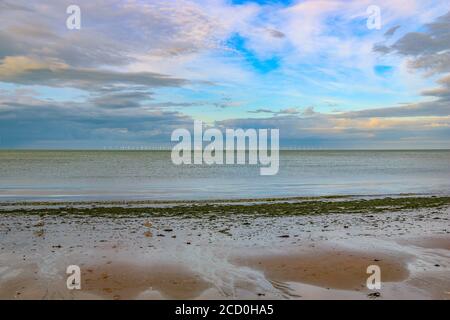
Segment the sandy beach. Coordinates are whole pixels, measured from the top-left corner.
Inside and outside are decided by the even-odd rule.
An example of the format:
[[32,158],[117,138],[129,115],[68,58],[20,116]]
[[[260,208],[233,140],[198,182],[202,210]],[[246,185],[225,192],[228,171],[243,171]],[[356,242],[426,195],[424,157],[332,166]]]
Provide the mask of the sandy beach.
[[[0,0],[0,300],[12,306],[12,315],[23,311],[14,300],[71,300],[63,312],[80,310],[72,300],[102,300],[98,309],[130,317],[139,304],[151,318],[166,319],[252,317],[277,319],[305,313],[302,300],[413,300],[450,300],[450,0],[382,0],[378,1],[344,0],[122,0],[116,1]],[[328,313],[362,316],[352,309],[312,307],[312,314]],[[49,303],[23,302],[36,314],[56,313]],[[147,300],[146,303],[112,303],[120,307],[105,306],[105,300]],[[380,316],[380,309],[371,308],[373,314]]]
[[[0,226],[0,299],[450,299],[450,208],[448,198],[357,199],[336,197],[319,199],[272,199],[224,203],[197,202],[185,203],[93,203],[64,204],[60,203],[2,204]],[[367,274],[366,270],[369,265],[378,265],[381,270],[381,290],[369,290],[366,286]],[[81,270],[81,290],[68,290],[66,284],[68,265],[78,265]],[[222,212],[220,216],[211,207]]]

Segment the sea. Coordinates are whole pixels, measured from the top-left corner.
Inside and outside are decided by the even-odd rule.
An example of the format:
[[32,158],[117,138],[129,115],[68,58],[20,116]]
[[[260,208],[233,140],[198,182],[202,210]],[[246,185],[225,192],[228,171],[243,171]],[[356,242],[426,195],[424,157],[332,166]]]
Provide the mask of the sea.
[[174,165],[171,160],[171,151],[104,150],[92,151],[1,150],[0,155],[0,201],[6,202],[23,201],[99,201],[122,200],[185,200],[238,199],[280,197],[326,196],[342,195],[385,196],[408,194],[431,195],[450,195],[450,150],[406,150],[310,151],[300,150],[279,152],[280,161],[278,174],[271,176],[261,176],[259,165]]

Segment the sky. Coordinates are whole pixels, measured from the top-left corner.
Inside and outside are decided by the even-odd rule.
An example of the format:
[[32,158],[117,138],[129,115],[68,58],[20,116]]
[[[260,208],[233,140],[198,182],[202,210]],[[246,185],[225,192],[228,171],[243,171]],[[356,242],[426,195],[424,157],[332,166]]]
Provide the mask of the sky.
[[[28,1],[18,0],[0,0],[0,148],[75,149],[166,146],[170,144],[171,131],[178,128],[193,129],[193,120],[202,120],[207,127],[280,129],[280,147],[332,149],[393,149],[450,148],[450,5],[448,1],[404,0],[339,1],[335,0],[246,0],[123,0],[119,1],[51,0]],[[69,4],[80,7],[80,29],[69,29],[65,24],[70,15],[66,11]],[[379,8],[379,29],[370,24],[370,5]]]

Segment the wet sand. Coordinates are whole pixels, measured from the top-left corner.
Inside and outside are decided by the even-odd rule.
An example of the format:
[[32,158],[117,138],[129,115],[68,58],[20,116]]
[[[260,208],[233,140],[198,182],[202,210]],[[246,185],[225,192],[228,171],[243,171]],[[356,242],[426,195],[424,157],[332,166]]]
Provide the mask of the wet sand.
[[163,265],[137,265],[130,263],[119,263],[107,262],[107,265],[97,265],[85,268],[86,271],[82,274],[82,287],[84,291],[92,293],[106,299],[141,299],[148,298],[191,299],[195,298],[211,285],[200,277],[202,276],[194,273],[187,268],[171,264]]
[[449,251],[450,249],[450,242],[448,238],[446,237],[428,237],[424,236],[426,237],[421,237],[405,240],[398,241],[401,243],[408,244],[424,248],[437,249],[443,249]]
[[[389,212],[287,216],[256,216],[235,214],[226,216],[184,217],[145,216],[105,217],[69,215],[1,214],[0,222],[0,299],[324,299],[450,299],[450,207],[441,207]],[[81,270],[81,290],[68,290],[66,284],[67,275],[65,271],[68,265],[79,265]],[[381,290],[368,290],[366,284],[368,265],[378,265],[381,269]]]
[[401,282],[408,278],[409,274],[407,263],[408,257],[400,255],[396,256],[388,255],[378,252],[361,252],[349,250],[333,250],[321,248],[315,250],[305,254],[273,255],[254,257],[243,257],[236,260],[239,265],[243,265],[262,271],[267,279],[278,282],[296,282],[313,285],[326,288],[360,291],[366,289],[366,282],[368,275],[366,271],[368,266],[373,265],[379,266],[382,271],[383,282]]

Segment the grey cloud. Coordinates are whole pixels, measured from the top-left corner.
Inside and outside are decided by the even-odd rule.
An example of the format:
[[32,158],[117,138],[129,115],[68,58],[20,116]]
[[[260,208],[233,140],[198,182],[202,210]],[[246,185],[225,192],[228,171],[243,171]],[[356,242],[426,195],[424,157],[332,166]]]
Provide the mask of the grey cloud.
[[394,35],[395,33],[400,27],[401,26],[397,25],[393,27],[392,27],[385,32],[384,35],[386,37],[390,37]]
[[[87,103],[38,100],[26,91],[14,94],[1,92],[0,97],[0,147],[25,147],[34,146],[63,147],[69,145],[82,148],[138,144],[143,145],[154,143],[169,143],[171,132],[177,128],[191,128],[193,124],[192,118],[179,112],[159,109],[149,110],[146,105],[139,108],[102,108],[92,100]],[[416,136],[421,139],[429,139],[428,146],[449,141],[445,138],[450,134],[449,121],[444,118],[439,121],[444,125],[440,127],[417,126],[413,124],[394,127],[374,129],[348,126],[338,129],[336,127],[340,120],[355,119],[355,123],[371,117],[390,116],[408,115],[404,109],[390,108],[335,115],[324,114],[315,112],[308,116],[300,114],[275,115],[258,120],[253,118],[218,121],[214,124],[220,128],[259,128],[280,129],[281,146],[292,145],[318,147],[382,147],[397,146],[406,147],[402,143],[402,139]]]
[[314,111],[314,107],[310,106],[311,107],[308,107],[304,110],[302,114],[306,116],[311,116],[316,114],[315,109]]
[[448,88],[442,87],[441,88],[437,88],[424,90],[421,92],[423,96],[424,95],[425,95],[437,97],[448,99],[450,96],[450,91]]
[[277,111],[272,110],[268,109],[261,108],[253,111],[248,111],[248,113],[267,113],[275,115],[291,115],[300,114],[300,111],[296,108],[289,108],[281,109]]
[[272,37],[280,39],[285,38],[285,34],[282,32],[278,30],[269,28],[267,29],[266,29],[270,36],[272,36]]
[[241,104],[241,103],[237,101],[233,101],[230,97],[226,96],[223,96],[219,101],[207,102],[203,103],[205,104],[209,104],[214,106],[217,108],[225,109],[227,108],[240,106]]
[[[391,46],[384,43],[379,43],[374,46],[374,51],[382,53],[395,53],[400,55],[412,57],[413,59],[412,66],[422,69],[426,69],[430,67],[427,63],[438,64],[443,57],[448,64],[448,55],[445,51],[450,50],[450,12],[438,18],[434,22],[424,25],[424,32],[411,32],[404,35],[393,44]],[[386,32],[391,33],[392,28]]]
[[450,72],[450,51],[442,52],[427,55],[423,55],[409,62],[409,66],[415,69],[420,69],[425,71],[430,75],[448,72]]
[[125,108],[136,108],[141,107],[142,103],[152,99],[152,94],[148,92],[142,92],[136,91],[132,92],[127,91],[123,92],[120,92],[109,94],[100,95],[93,98],[90,101],[97,106],[103,108],[110,108],[114,109]]
[[292,115],[299,114],[300,112],[300,111],[296,109],[298,108],[287,108],[279,110],[276,114],[283,115]]
[[437,20],[424,26],[425,32],[411,32],[406,34],[390,47],[398,54],[412,56],[435,54],[445,50],[450,50],[450,12],[436,19]]
[[422,54],[428,54],[436,52],[443,50],[448,47],[449,43],[435,38],[429,34],[417,32],[412,32],[405,35],[396,42],[392,47],[394,51],[402,55],[409,55],[416,56]]
[[106,70],[91,69],[57,68],[45,67],[25,70],[13,74],[3,73],[0,72],[0,81],[20,84],[33,85],[37,84],[55,87],[70,87],[88,90],[97,90],[102,87],[120,84],[123,85],[139,85],[153,87],[175,86],[180,86],[188,82],[185,80],[171,77],[157,73],[145,72],[126,73]]
[[383,54],[387,54],[393,51],[392,50],[392,49],[386,45],[382,43],[378,43],[374,45],[373,50],[375,52],[377,52]]
[[67,30],[65,25],[67,16],[66,9],[74,1],[66,0],[48,0],[44,2],[32,2],[18,1],[2,0],[2,10],[0,10],[0,38],[13,41],[0,41],[0,59],[8,55],[24,55],[37,57],[44,56],[60,60],[74,67],[90,67],[100,65],[122,65],[135,60],[137,55],[161,54],[166,55],[189,53],[218,46],[217,33],[221,32],[222,26],[212,18],[204,14],[200,6],[188,3],[154,2],[141,3],[100,0],[94,1],[80,0],[75,3],[81,7],[82,26],[80,30]]
[[88,101],[97,107],[113,109],[128,109],[143,108],[149,110],[160,110],[172,108],[190,107],[204,105],[202,102],[174,102],[170,101],[149,103],[149,101],[154,100],[152,93],[143,91],[124,91],[123,92],[119,92],[108,94],[104,94],[96,95]]
[[5,33],[0,31],[0,58],[8,56],[20,55],[21,53],[25,51],[25,45],[21,44],[14,40],[14,38],[9,35]]
[[62,27],[56,28],[45,23],[41,23],[32,19],[27,25],[25,23],[8,27],[0,28],[0,59],[7,56],[22,55],[38,58],[43,56],[57,59],[75,67],[94,67],[100,65],[122,65],[136,60],[132,57],[133,48],[128,43],[121,43],[108,38],[94,30],[72,31],[70,34],[67,30],[58,35],[54,30],[60,30]]
[[410,117],[433,116],[450,116],[450,104],[446,101],[440,100],[435,101],[424,102],[395,107],[369,109],[358,111],[342,113],[335,116],[345,118],[362,118],[379,117],[383,118],[394,117]]
[[200,106],[206,104],[203,102],[157,102],[159,103],[154,103],[145,105],[146,107],[157,108],[157,109],[162,108],[182,107],[187,107]]
[[291,146],[321,148],[402,148],[450,148],[450,142],[447,138],[450,133],[450,122],[443,120],[443,126],[432,126],[425,123],[405,123],[397,127],[375,128],[354,127],[340,128],[336,128],[336,124],[339,118],[334,115],[317,114],[312,117],[286,116],[279,117],[277,116],[261,119],[233,119],[216,122],[216,125],[223,128],[263,129],[279,129],[280,135],[280,143],[281,147]]
[[298,115],[309,116],[315,114],[314,109],[313,107],[308,107],[301,111],[297,109],[299,108],[287,108],[281,109],[277,111],[269,109],[261,108],[256,110],[248,111],[248,113],[264,113],[271,114],[276,116],[293,115]]
[[[450,72],[450,11],[448,13],[438,18],[434,22],[424,25],[424,32],[411,32],[404,35],[391,46],[381,43],[374,46],[373,50],[383,54],[392,53],[410,58],[409,65],[412,69],[424,71],[428,75],[435,75],[444,74]],[[427,115],[449,115],[449,108],[448,104],[450,95],[450,85],[444,81],[448,76],[445,77],[438,81],[439,87],[423,90],[421,95],[437,97],[437,101],[420,103],[396,108],[388,108],[384,111],[380,110],[364,111],[368,113],[374,112],[377,113],[399,115],[399,116],[408,115],[426,116]]]
[[450,75],[448,75],[444,77],[437,81],[441,86],[436,88],[425,90],[421,94],[426,95],[437,97],[439,97],[442,101],[447,102],[450,104]]
[[2,2],[0,2],[0,10],[9,11],[33,11],[26,6],[21,5],[14,3],[6,1]]
[[152,111],[140,109],[127,110],[121,109],[103,109],[90,104],[69,102],[64,103],[60,102],[40,100],[30,97],[18,99],[8,99],[2,95],[0,99],[0,147],[6,147],[55,146],[64,147],[68,145],[82,147],[101,147],[106,145],[129,144],[135,143],[146,144],[154,142],[160,142],[169,143],[172,130],[181,127],[187,127],[192,126],[193,120],[189,117],[179,112],[158,110]]
[[248,113],[273,113],[275,112],[269,109],[267,109],[259,108],[261,109],[253,110],[248,111]]

